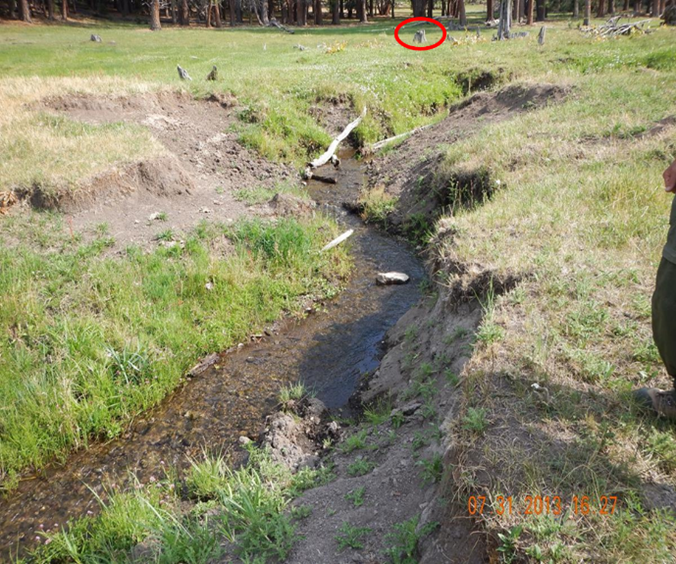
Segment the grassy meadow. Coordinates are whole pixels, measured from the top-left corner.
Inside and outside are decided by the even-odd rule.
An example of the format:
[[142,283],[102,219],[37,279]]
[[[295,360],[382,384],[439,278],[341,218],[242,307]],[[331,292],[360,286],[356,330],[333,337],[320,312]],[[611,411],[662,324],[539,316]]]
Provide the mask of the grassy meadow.
[[[356,131],[358,142],[369,143],[437,120],[468,91],[469,78],[487,70],[504,82],[555,82],[572,88],[563,104],[529,112],[512,121],[478,128],[476,134],[447,148],[437,174],[441,181],[459,171],[485,170],[502,187],[489,203],[439,220],[454,233],[435,250],[443,260],[523,277],[516,289],[487,303],[473,356],[461,380],[466,412],[480,422],[453,428],[468,455],[457,499],[482,491],[493,501],[497,495],[620,495],[624,503],[614,516],[567,514],[564,519],[484,516],[503,561],[570,562],[666,562],[675,556],[676,523],[670,512],[640,504],[646,483],[676,485],[676,434],[672,426],[639,413],[630,398],[633,387],[669,384],[650,336],[650,294],[666,231],[670,198],[661,191],[661,172],[676,156],[676,126],[648,134],[657,121],[676,113],[676,30],[661,28],[650,34],[604,41],[581,34],[574,23],[559,19],[547,23],[546,44],[539,48],[534,27],[528,39],[491,43],[492,31],[453,34],[461,43],[426,52],[407,51],[395,43],[390,19],[360,26],[310,28],[291,35],[258,28],[165,30],[155,34],[135,25],[0,25],[0,189],[72,184],[111,165],[163,151],[143,128],[130,125],[84,126],[50,116],[39,106],[42,99],[82,92],[112,96],[166,89],[188,90],[198,98],[215,91],[231,93],[239,102],[237,130],[242,143],[270,158],[300,166],[331,139],[310,113],[310,107],[348,106],[355,116],[366,106],[369,114]],[[224,348],[292,306],[299,295],[334,293],[328,272],[347,270],[345,252],[324,256],[313,252],[337,230],[328,220],[197,227],[182,248],[160,248],[149,254],[130,248],[122,258],[104,257],[108,235],[86,243],[70,236],[61,216],[46,213],[0,219],[0,479],[9,487],[22,469],[39,466],[94,437],[116,435],[130,416],[161,400],[200,354]],[[291,478],[278,479],[287,489],[277,490],[267,465],[233,474],[217,460],[196,463],[189,487],[199,504],[186,516],[168,482],[114,498],[101,517],[80,522],[71,533],[58,534],[35,558],[42,562],[91,562],[117,558],[147,539],[154,554],[174,554],[181,561],[206,562],[221,550],[210,531],[236,541],[249,531],[237,550],[252,562],[284,556],[293,537],[290,518],[279,518],[293,494]],[[238,520],[222,523],[222,508],[246,506],[232,484],[261,504]],[[236,253],[224,261],[213,256],[212,241],[224,235],[236,242]],[[379,223],[396,204],[380,194]],[[188,68],[194,82],[179,82],[175,64]],[[202,80],[215,63],[221,79],[215,85]],[[531,391],[534,382],[548,390],[545,401]],[[218,524],[209,519],[213,506],[221,509]],[[444,285],[454,281],[444,270],[437,275]],[[101,34],[103,44],[89,42],[89,33]],[[241,193],[241,199],[255,201],[260,195]]]

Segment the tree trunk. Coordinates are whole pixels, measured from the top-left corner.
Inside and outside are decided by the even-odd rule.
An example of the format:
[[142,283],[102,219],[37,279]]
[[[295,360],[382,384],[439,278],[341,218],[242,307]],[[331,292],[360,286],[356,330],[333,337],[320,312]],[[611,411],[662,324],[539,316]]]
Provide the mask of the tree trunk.
[[62,0],[61,12],[62,18],[63,21],[67,21],[68,17],[68,0]]
[[220,0],[216,0],[214,4],[214,20],[215,25],[218,29],[222,27],[222,23],[220,11]]
[[269,0],[268,5],[268,20],[274,18],[275,14],[275,5],[274,0]]
[[296,0],[296,25],[300,26],[304,25],[302,18],[302,14],[304,13],[303,0]]
[[367,21],[366,0],[357,0],[357,13],[360,23],[367,23]]
[[467,25],[466,11],[465,6],[465,0],[459,0],[458,3],[458,13],[459,23],[462,27]]
[[609,14],[614,15],[615,11],[615,4],[614,0],[608,0],[608,13],[611,13]]
[[629,9],[629,0],[624,0],[623,9],[623,11],[628,11]]
[[332,25],[339,25],[340,23],[340,4],[339,0],[333,0],[333,2],[331,6],[332,10]]
[[[190,22],[189,21],[189,13],[190,15],[189,9],[188,0],[181,0],[179,15],[179,19],[180,25],[185,26],[189,26]],[[229,1],[232,3],[232,0]]]
[[660,0],[653,0],[652,5],[652,9],[651,16],[654,18],[659,17],[660,11]]
[[369,17],[373,18],[374,16],[374,0],[369,0]]
[[152,0],[150,8],[150,27],[151,31],[157,31],[161,30],[160,13],[160,7],[159,0]]
[[427,0],[427,17],[429,18],[433,18],[434,1],[435,0]]
[[55,11],[54,0],[47,0],[47,7],[48,19],[53,21],[55,19],[54,15]]
[[339,4],[340,14],[340,19],[345,19],[345,13],[344,4],[344,0],[340,0]]
[[[579,19],[579,0],[573,0],[573,18],[575,19]],[[627,1],[629,0],[624,0]]]
[[588,26],[590,25],[591,13],[591,0],[585,0],[585,14],[584,18],[583,23],[584,26]]
[[21,20],[27,23],[31,23],[31,15],[28,0],[19,0],[19,16]]
[[511,13],[512,11],[511,0],[501,0],[500,6],[499,19],[498,31],[497,35],[499,40],[503,40],[509,37],[510,30],[511,26]]
[[600,18],[604,17],[606,13],[605,2],[605,0],[599,0],[598,5],[597,13],[596,16]]
[[322,11],[321,0],[315,0],[314,7],[314,21],[316,25],[322,25]]
[[534,13],[534,7],[535,3],[534,0],[528,0],[527,22],[527,25],[533,25]]
[[423,17],[425,14],[425,0],[413,0],[413,16],[416,17]]
[[394,20],[395,16],[395,0],[391,0],[391,16]]
[[537,22],[541,22],[545,21],[545,1],[543,0],[537,0],[535,1],[536,11],[536,20]]
[[[489,21],[494,19],[494,0],[487,0],[487,13],[486,20]],[[449,2],[449,9],[450,7],[450,0]]]

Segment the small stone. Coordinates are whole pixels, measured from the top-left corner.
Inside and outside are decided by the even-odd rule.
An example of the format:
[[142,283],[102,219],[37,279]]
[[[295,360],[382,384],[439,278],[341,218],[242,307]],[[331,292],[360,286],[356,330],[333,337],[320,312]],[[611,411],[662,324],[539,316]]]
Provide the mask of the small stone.
[[388,272],[384,273],[378,273],[376,277],[376,285],[383,285],[404,284],[408,283],[410,278],[407,274],[399,272]]
[[340,424],[336,421],[332,421],[328,424],[327,428],[327,432],[332,435],[337,435],[340,429]]
[[205,289],[209,291],[212,291],[214,288],[214,284],[211,282],[209,282],[205,284]]
[[160,219],[161,215],[161,213],[159,212],[154,212],[148,216],[148,221],[152,221]]
[[407,416],[413,415],[422,405],[421,403],[417,402],[412,402],[402,407],[401,410],[402,413]]
[[200,208],[199,213],[209,214],[214,212],[213,211],[213,210],[207,207],[202,207],[204,208]]
[[245,436],[240,436],[238,440],[240,444],[240,445],[245,446],[251,443],[252,443],[252,441],[249,437]]

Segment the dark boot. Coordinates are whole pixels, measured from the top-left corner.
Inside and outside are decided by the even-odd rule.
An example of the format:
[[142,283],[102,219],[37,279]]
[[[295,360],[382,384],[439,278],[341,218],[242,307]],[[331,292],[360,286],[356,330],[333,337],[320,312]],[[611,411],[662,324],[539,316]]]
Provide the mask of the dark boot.
[[676,390],[667,391],[663,391],[656,388],[642,388],[633,393],[639,403],[655,412],[659,416],[663,417],[666,419],[676,421]]

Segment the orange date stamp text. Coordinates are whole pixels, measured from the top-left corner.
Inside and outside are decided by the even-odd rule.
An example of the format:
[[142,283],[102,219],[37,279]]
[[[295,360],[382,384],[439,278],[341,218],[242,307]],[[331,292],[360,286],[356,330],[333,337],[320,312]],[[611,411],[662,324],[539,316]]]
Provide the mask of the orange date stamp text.
[[467,507],[469,515],[476,516],[492,513],[499,516],[516,514],[527,515],[551,515],[558,516],[564,514],[569,509],[573,515],[597,515],[608,516],[614,514],[618,504],[618,495],[602,495],[597,498],[585,495],[579,496],[575,495],[568,501],[557,495],[527,495],[520,497],[498,495],[492,501],[485,495],[473,495],[468,498]]

